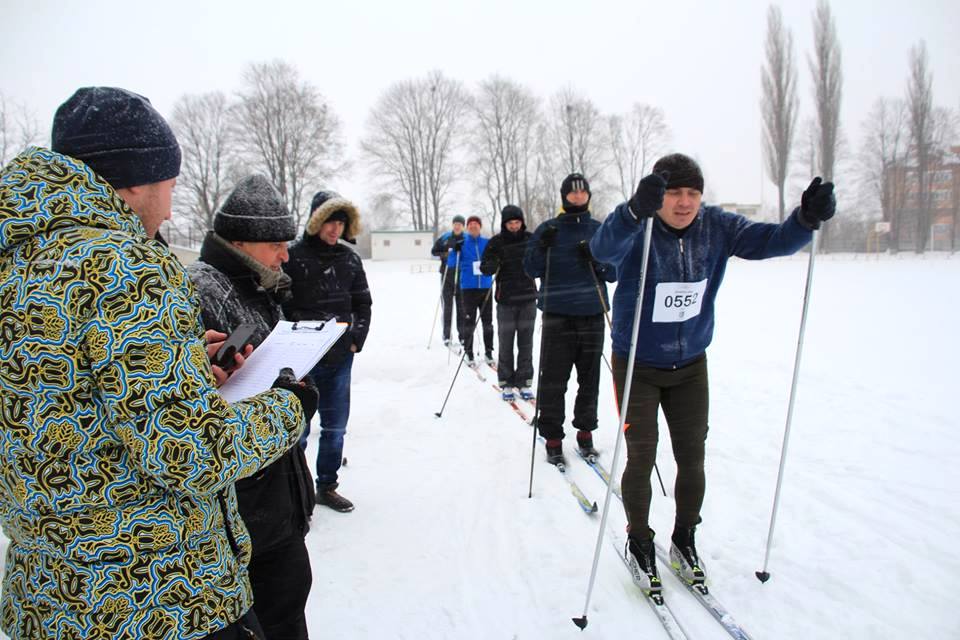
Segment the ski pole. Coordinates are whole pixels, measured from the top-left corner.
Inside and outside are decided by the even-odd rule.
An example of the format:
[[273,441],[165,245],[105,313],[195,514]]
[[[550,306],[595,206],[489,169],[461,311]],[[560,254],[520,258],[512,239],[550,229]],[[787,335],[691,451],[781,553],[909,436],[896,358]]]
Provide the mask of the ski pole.
[[819,231],[813,230],[800,326],[792,380],[781,452],[777,482],[767,538],[763,569],[754,573],[763,584],[771,577],[767,570],[771,547],[771,543],[776,521],[785,467],[785,463],[791,426],[801,359],[802,350],[811,292],[815,256],[817,252]]
[[455,381],[458,376],[464,360],[466,353],[464,352],[461,356],[457,369],[451,383],[440,411],[434,414],[437,418],[441,418],[443,412],[451,394]]
[[[644,289],[647,273],[647,266],[652,238],[653,218],[647,218],[646,223],[641,264],[641,273],[638,285],[637,301],[633,321],[630,350],[627,367],[623,397],[621,404],[619,427],[610,472],[611,479],[615,474],[629,405],[641,314]],[[607,489],[604,501],[603,509],[587,591],[583,614],[581,618],[573,618],[573,623],[582,630],[588,625],[587,613],[595,581],[605,527],[608,516],[610,500],[614,482],[607,483]]]
[[548,246],[546,250],[545,263],[545,270],[542,282],[543,300],[543,311],[541,314],[541,340],[538,369],[537,392],[536,403],[532,425],[532,431],[531,460],[528,498],[532,498],[532,490],[535,460],[535,451],[539,417],[542,404],[541,397],[543,365],[545,348],[544,341],[544,320],[547,307],[547,300],[549,280],[550,261],[552,246]]
[[[593,268],[588,264],[588,269],[592,275],[595,288],[606,318],[607,325],[611,332],[611,341],[613,329],[607,305],[603,295],[599,280]],[[654,468],[663,496],[667,496],[658,465],[654,461]],[[613,373],[612,366],[603,353],[602,355],[603,359],[612,377]]]
[[449,271],[449,267],[445,267],[441,285],[441,290],[431,328],[430,336],[428,340],[427,349],[429,350],[431,346],[439,313],[443,299],[446,283]]
[[[461,333],[462,327],[459,318],[463,309],[463,301],[459,285],[460,265],[461,251],[456,251],[455,261],[454,284],[454,294],[451,302],[454,306],[453,319],[457,325],[457,332],[458,340],[461,344],[463,340]],[[449,365],[451,351],[448,348],[447,363]]]

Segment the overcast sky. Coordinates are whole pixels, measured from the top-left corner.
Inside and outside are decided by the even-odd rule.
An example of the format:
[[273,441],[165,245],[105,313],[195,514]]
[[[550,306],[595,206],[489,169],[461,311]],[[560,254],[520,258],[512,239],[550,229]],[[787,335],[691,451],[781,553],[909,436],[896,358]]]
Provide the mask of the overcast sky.
[[[704,168],[708,194],[720,202],[775,202],[775,188],[764,176],[761,165],[760,80],[768,3],[757,0],[640,2],[487,0],[483,2],[364,1],[328,3],[173,1],[149,3],[95,1],[71,2],[0,0],[0,60],[4,61],[0,90],[9,98],[27,103],[46,128],[57,106],[80,85],[118,85],[148,96],[167,117],[181,94],[239,90],[241,70],[249,63],[279,58],[295,65],[304,78],[318,87],[343,122],[348,154],[355,160],[367,113],[383,90],[392,83],[438,69],[472,87],[495,72],[524,84],[545,100],[568,84],[589,97],[604,114],[627,111],[635,101],[662,107],[672,131],[674,149],[698,157]],[[831,4],[842,48],[844,77],[841,127],[853,147],[859,144],[861,123],[877,96],[903,97],[907,85],[909,48],[925,39],[932,71],[935,106],[960,107],[960,3],[955,0],[878,0],[857,2],[834,0]],[[811,47],[814,0],[781,4],[785,22],[793,33],[800,75],[801,121],[812,114],[810,75],[806,60]],[[372,193],[365,169],[359,163],[351,176],[326,185],[362,202]]]

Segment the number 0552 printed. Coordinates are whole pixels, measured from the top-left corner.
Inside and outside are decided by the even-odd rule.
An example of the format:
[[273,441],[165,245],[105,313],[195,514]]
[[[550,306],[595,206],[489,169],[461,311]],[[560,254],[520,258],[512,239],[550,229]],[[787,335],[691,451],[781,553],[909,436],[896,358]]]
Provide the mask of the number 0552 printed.
[[652,322],[683,322],[700,314],[703,295],[709,280],[705,279],[699,282],[684,282],[658,283],[656,287]]

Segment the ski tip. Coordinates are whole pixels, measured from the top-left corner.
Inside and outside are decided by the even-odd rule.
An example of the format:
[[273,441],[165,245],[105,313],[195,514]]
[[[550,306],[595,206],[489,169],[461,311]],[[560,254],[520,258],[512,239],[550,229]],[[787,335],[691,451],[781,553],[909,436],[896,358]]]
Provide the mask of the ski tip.
[[765,583],[769,580],[770,576],[769,572],[763,571],[758,571],[754,573],[758,579],[761,583]]
[[572,618],[573,623],[579,628],[584,631],[588,623],[587,617],[584,616],[579,618]]

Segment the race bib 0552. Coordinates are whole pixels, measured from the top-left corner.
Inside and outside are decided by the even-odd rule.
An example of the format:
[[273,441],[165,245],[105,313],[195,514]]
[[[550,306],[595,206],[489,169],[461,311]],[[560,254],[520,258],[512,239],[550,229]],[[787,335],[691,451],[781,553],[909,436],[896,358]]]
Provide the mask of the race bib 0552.
[[652,322],[683,322],[700,314],[702,299],[709,280],[705,279],[699,282],[691,283],[684,282],[658,283],[656,287]]

